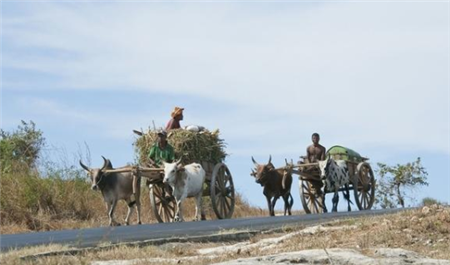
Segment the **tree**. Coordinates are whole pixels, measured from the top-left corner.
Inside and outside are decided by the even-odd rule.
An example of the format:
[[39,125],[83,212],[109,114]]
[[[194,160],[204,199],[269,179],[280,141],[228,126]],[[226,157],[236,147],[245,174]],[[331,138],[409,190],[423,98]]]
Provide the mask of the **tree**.
[[403,165],[399,164],[395,166],[389,166],[382,163],[378,163],[379,168],[377,172],[380,177],[377,183],[377,192],[379,195],[376,199],[376,203],[380,205],[383,208],[394,208],[399,205],[404,208],[405,206],[406,190],[410,190],[420,185],[428,185],[427,178],[428,174],[422,164],[419,156],[415,162],[409,163]]
[[32,121],[29,122],[21,121],[21,125],[19,125],[17,129],[12,132],[7,132],[1,129],[0,132],[0,162],[2,173],[10,172],[11,170],[19,168],[22,169],[31,169],[36,168],[36,162],[39,157],[39,154],[42,148],[45,144],[45,139],[42,132],[35,127],[35,123]]

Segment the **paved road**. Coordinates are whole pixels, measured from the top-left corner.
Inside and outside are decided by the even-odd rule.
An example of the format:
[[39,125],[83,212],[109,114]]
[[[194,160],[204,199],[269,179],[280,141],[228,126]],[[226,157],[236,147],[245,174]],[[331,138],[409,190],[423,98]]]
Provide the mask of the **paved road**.
[[195,222],[150,224],[114,227],[105,227],[76,230],[68,230],[30,233],[22,234],[0,235],[0,249],[2,252],[12,249],[19,249],[28,246],[32,246],[46,244],[57,244],[68,245],[74,247],[89,247],[96,246],[103,243],[112,243],[133,242],[154,239],[180,237],[199,236],[215,234],[221,231],[228,230],[265,230],[297,225],[307,225],[339,218],[343,218],[372,215],[388,214],[400,211],[402,209],[392,209],[388,210],[381,210],[346,212],[309,215],[246,218]]

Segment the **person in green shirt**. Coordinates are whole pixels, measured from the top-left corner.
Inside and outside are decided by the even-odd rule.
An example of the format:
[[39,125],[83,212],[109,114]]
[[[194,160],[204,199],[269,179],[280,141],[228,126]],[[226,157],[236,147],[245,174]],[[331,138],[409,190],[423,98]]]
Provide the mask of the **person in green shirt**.
[[154,166],[156,166],[161,167],[163,161],[171,163],[175,159],[173,147],[167,142],[167,132],[162,130],[158,132],[158,141],[151,148],[149,152],[148,157],[153,165]]

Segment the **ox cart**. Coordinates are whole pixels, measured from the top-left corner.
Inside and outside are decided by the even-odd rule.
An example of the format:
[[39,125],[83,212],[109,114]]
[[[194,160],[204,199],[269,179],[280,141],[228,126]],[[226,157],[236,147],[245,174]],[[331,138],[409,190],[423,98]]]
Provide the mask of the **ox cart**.
[[[372,208],[375,196],[375,180],[372,168],[368,162],[368,158],[363,157],[358,153],[350,149],[340,146],[333,146],[328,150],[327,155],[335,160],[343,160],[347,162],[348,172],[350,179],[349,189],[353,191],[356,204],[359,210],[367,210]],[[320,175],[319,163],[311,163],[303,156],[301,161],[295,167],[294,173],[299,175],[299,189],[301,201],[305,212],[309,214],[314,213],[322,213],[324,204],[324,195],[329,192],[323,186]],[[341,187],[340,191],[344,190]]]
[[[170,186],[163,183],[164,175],[164,169],[139,166],[127,166],[119,168],[103,170],[106,173],[133,172],[133,184],[134,194],[140,188],[138,179],[146,178],[150,191],[150,201],[153,213],[158,222],[172,222],[176,211],[176,201],[172,194],[172,190]],[[203,196],[210,196],[212,208],[218,219],[227,219],[232,217],[235,205],[235,192],[234,185],[231,173],[225,163],[200,162],[206,174],[203,192]]]
[[[186,165],[195,162],[201,164],[205,172],[205,182],[203,188],[203,196],[210,196],[212,209],[218,219],[224,219],[231,218],[234,211],[235,203],[235,190],[232,176],[228,167],[223,162],[226,156],[224,149],[225,144],[219,137],[219,130],[211,132],[206,130],[199,133],[186,130],[172,130],[169,134],[168,141],[174,148],[175,156],[182,158],[182,162]],[[158,222],[171,222],[176,212],[176,200],[172,194],[172,190],[170,186],[163,183],[165,169],[139,166],[138,169],[138,175],[146,179],[150,192],[150,201],[153,213]],[[140,136],[134,144],[138,155],[140,165],[146,165],[151,164],[147,156],[149,148],[156,142],[157,132],[149,130],[147,133],[133,131]]]
[[[205,171],[206,174],[203,192],[203,196],[209,196],[211,200],[212,208],[215,214],[218,219],[227,219],[232,217],[235,205],[235,191],[232,176],[226,164],[221,162],[216,164],[209,162],[202,161],[200,163]],[[158,222],[171,222],[174,217],[176,209],[176,202],[174,196],[173,198],[171,187],[163,183],[164,174],[164,170],[160,168],[141,168],[141,176],[147,178],[150,191],[150,200],[153,213]]]

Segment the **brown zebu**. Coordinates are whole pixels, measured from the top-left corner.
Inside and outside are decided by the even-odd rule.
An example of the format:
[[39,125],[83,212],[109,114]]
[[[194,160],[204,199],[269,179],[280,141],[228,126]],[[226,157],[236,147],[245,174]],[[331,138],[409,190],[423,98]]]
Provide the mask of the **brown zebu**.
[[[79,162],[82,168],[86,170],[92,181],[92,190],[101,190],[107,208],[109,219],[109,226],[121,225],[114,220],[114,211],[118,201],[121,200],[125,200],[128,207],[127,215],[125,221],[126,225],[129,225],[129,219],[133,211],[133,206],[135,205],[137,210],[138,224],[141,224],[140,211],[140,190],[138,187],[135,192],[135,199],[133,202],[131,198],[133,194],[133,171],[123,172],[110,172],[106,173],[105,170],[109,169],[113,169],[111,162],[102,156],[104,163],[103,168],[89,168],[80,161]],[[135,185],[140,188],[140,178],[135,179]]]
[[285,203],[284,208],[284,215],[288,214],[291,215],[291,210],[293,203],[293,198],[290,192],[292,183],[292,167],[287,167],[279,169],[276,169],[271,162],[271,155],[267,164],[258,164],[252,156],[252,160],[256,167],[256,171],[253,171],[251,175],[255,176],[255,181],[264,187],[263,192],[267,200],[269,211],[271,216],[275,216],[274,210],[276,202],[281,195]]

